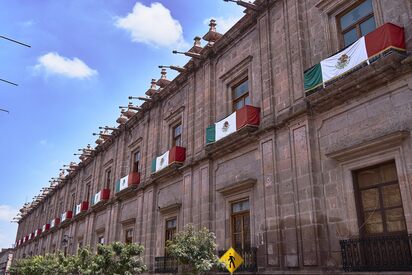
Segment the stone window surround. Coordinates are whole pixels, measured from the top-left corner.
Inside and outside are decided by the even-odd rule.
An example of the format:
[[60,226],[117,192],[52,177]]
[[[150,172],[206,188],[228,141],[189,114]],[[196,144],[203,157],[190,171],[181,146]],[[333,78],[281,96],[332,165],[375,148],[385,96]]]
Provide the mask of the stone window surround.
[[166,222],[171,219],[175,218],[176,220],[176,233],[179,232],[180,228],[179,223],[179,216],[180,204],[177,204],[173,207],[167,207],[167,209],[161,209],[163,210],[158,209],[161,215],[162,225],[161,223],[162,232],[160,242],[159,252],[164,254],[165,250],[165,241],[166,235],[165,237],[166,227]]
[[[231,222],[232,212],[232,204],[244,200],[249,200],[250,210],[250,221],[251,247],[254,247],[258,241],[258,237],[254,238],[255,234],[254,214],[254,201],[253,186],[256,181],[253,179],[248,179],[238,183],[235,183],[228,188],[225,188],[221,190],[216,190],[223,196],[224,202],[225,228],[225,236],[223,245],[217,244],[223,249],[229,249],[232,245],[232,226]],[[236,184],[240,187],[237,191],[236,189]]]
[[[348,149],[346,156],[344,151],[339,152],[339,155],[329,155],[333,158],[340,161],[338,166],[341,174],[341,184],[340,188],[342,191],[343,204],[346,208],[345,218],[348,229],[348,235],[356,237],[360,236],[358,225],[358,217],[354,192],[353,171],[387,162],[393,160],[395,161],[398,178],[399,186],[401,193],[402,202],[404,209],[410,209],[412,205],[411,189],[408,185],[408,178],[405,172],[406,168],[404,165],[404,154],[402,148],[402,142],[403,138],[399,139],[395,137],[392,141],[384,138],[383,136],[382,141],[392,143],[384,148],[379,148],[379,146],[368,148],[369,153],[364,151],[361,155],[352,148]],[[412,216],[405,214],[405,220],[408,233],[412,231]],[[350,158],[352,154],[354,158]]]
[[140,151],[140,170],[139,170],[141,174],[144,170],[142,166],[143,166],[143,159],[144,155],[142,152],[142,140],[143,140],[140,136],[139,138],[130,144],[128,146],[128,153],[130,153],[129,161],[129,168],[124,165],[122,165],[121,169],[121,173],[120,177],[123,177],[127,175],[132,172],[133,167],[134,163],[134,154],[139,151]]
[[128,230],[133,230],[132,242],[135,242],[136,240],[136,235],[135,222],[136,222],[134,218],[127,220],[123,222],[122,221],[121,227],[120,238],[121,242],[125,242],[126,232]]
[[[252,78],[253,80],[252,71],[252,56],[248,56],[236,65],[235,65],[221,76],[219,78],[220,81],[222,81],[224,91],[222,91],[224,96],[225,108],[225,117],[231,114],[233,109],[233,95],[232,88],[238,85],[242,81],[247,79],[249,82],[249,92],[250,102],[252,106],[254,101],[253,98],[253,89],[252,85],[253,83]],[[215,119],[217,121],[223,117]]]
[[173,131],[173,127],[178,126],[176,125],[181,124],[181,130],[182,128],[181,137],[181,143],[184,148],[185,140],[185,136],[184,109],[184,105],[173,112],[167,115],[164,119],[164,124],[166,128],[167,126],[167,133],[168,133],[166,142],[164,141],[167,146],[167,150],[168,150],[172,147]]
[[[333,54],[337,52],[342,48],[340,34],[338,30],[339,21],[338,23],[339,15],[348,10],[351,6],[355,6],[360,2],[357,0],[345,0],[341,1],[331,0],[320,0],[315,6],[321,11],[322,15],[322,19],[324,28],[325,38],[327,50],[328,56]],[[382,8],[380,0],[372,0],[372,3],[376,27],[378,27],[384,24],[383,17]]]

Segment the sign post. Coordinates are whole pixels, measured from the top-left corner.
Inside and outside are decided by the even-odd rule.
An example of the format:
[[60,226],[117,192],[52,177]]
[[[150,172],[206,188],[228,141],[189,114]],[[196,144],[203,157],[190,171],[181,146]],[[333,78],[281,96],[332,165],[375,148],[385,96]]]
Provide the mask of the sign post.
[[226,251],[224,255],[220,258],[220,262],[222,262],[225,266],[228,271],[233,275],[233,274],[238,267],[245,261],[243,259],[232,247]]

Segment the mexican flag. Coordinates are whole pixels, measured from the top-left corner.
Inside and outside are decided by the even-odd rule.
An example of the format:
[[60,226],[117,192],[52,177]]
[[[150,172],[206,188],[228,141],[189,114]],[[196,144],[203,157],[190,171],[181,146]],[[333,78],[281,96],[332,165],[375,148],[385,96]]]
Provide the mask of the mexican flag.
[[72,213],[74,212],[70,211],[67,211],[63,213],[61,217],[61,222],[63,222],[67,219],[71,219],[72,217]]
[[56,218],[52,220],[50,224],[51,229],[52,228],[58,225],[59,225],[60,221],[60,218]]
[[108,200],[110,196],[110,189],[106,188],[104,188],[93,196],[92,201],[92,205],[94,205],[102,201]]
[[369,60],[374,57],[389,49],[393,49],[405,51],[405,43],[404,28],[395,25],[390,23],[387,23],[366,35],[362,37],[352,44],[339,52],[330,57],[323,60],[304,72],[304,85],[305,91],[309,91],[348,72],[349,71],[362,64],[369,64]]
[[165,168],[174,163],[183,163],[185,160],[186,154],[186,150],[184,147],[176,146],[166,152],[152,160],[151,173],[155,173]]
[[100,191],[94,195],[92,199],[92,204],[96,204],[101,201],[101,191]]
[[140,173],[136,172],[133,172],[122,178],[116,182],[116,186],[115,191],[118,192],[119,192],[125,189],[130,186],[134,185],[138,185],[140,182]]
[[43,232],[44,232],[50,229],[50,224],[45,224],[44,226],[43,224],[42,231]]
[[215,142],[233,133],[246,126],[251,126],[258,127],[260,123],[260,108],[255,107],[247,105],[238,110],[237,110],[227,117],[209,126],[206,130],[206,142],[207,144]]

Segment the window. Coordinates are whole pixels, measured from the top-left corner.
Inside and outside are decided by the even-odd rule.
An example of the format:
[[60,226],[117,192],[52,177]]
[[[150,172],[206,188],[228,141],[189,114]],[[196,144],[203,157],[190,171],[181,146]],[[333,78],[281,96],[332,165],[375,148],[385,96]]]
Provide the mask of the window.
[[397,233],[402,232],[406,232],[405,220],[401,197],[398,180],[395,163],[391,162],[360,170],[354,173],[355,188],[357,189],[357,205],[359,220],[359,227],[362,235],[373,235]]
[[70,209],[73,210],[75,206],[75,193],[72,193],[71,198]]
[[166,221],[165,238],[165,247],[167,246],[167,242],[172,240],[175,234],[176,234],[177,228],[177,218],[175,217],[167,220]]
[[133,229],[129,229],[125,230],[125,243],[128,244],[133,243]]
[[351,44],[361,37],[367,34],[372,31],[376,28],[375,18],[373,13],[372,0],[367,0],[360,3],[360,4],[339,16],[339,25],[343,43],[344,47],[345,47]]
[[232,216],[231,214],[232,224],[232,244],[234,249],[245,250],[250,249],[251,242],[250,231],[250,211],[249,200],[244,200],[242,201],[236,202],[231,205],[231,210]]
[[98,237],[98,242],[96,243],[100,244],[104,244],[104,240],[105,242],[104,237],[105,236],[101,235],[99,236]]
[[182,144],[182,126],[180,122],[179,124],[175,125],[172,129],[172,147],[175,146],[181,146]]
[[140,157],[141,159],[140,151],[138,151],[133,154],[133,159],[132,172],[139,172],[139,167]]
[[235,111],[245,106],[250,104],[249,88],[248,79],[246,79],[232,88],[233,107],[233,111]]
[[86,201],[89,201],[90,197],[90,192],[91,184],[90,182],[86,184],[86,193],[85,191],[86,197]]
[[77,250],[78,249],[79,249],[83,247],[83,239],[79,239],[78,242]]
[[111,168],[110,168],[106,170],[105,177],[105,184],[104,188],[108,188],[110,187],[111,177]]

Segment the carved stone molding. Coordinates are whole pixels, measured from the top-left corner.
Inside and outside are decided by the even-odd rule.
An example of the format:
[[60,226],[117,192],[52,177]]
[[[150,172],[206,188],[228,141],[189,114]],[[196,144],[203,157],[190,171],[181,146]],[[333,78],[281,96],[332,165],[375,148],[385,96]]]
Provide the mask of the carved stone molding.
[[165,215],[174,212],[178,212],[181,206],[181,203],[179,202],[177,202],[175,203],[160,207],[158,207],[158,210],[161,214]]
[[218,192],[225,196],[231,195],[235,193],[236,193],[250,189],[256,184],[257,180],[254,178],[248,178],[242,180],[233,182],[229,184],[223,184],[225,185],[221,188],[217,189],[217,193]]
[[385,135],[378,137],[366,142],[359,143],[349,147],[340,149],[326,153],[326,157],[332,158],[339,161],[342,161],[354,158],[369,153],[387,149],[393,147],[400,146],[403,140],[407,138],[410,134],[410,131],[405,130],[403,131],[398,131]]

